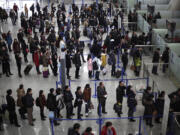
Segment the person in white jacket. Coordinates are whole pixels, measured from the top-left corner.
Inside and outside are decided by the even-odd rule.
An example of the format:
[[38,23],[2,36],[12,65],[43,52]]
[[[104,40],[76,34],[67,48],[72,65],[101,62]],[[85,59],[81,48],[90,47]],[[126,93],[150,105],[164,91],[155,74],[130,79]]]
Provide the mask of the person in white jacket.
[[[99,57],[95,57],[93,60],[93,70],[96,71],[95,75],[95,79],[97,80],[101,80],[99,78],[100,70],[102,63],[101,58],[100,60],[101,56],[97,56]],[[95,65],[95,63],[96,63],[96,64]]]

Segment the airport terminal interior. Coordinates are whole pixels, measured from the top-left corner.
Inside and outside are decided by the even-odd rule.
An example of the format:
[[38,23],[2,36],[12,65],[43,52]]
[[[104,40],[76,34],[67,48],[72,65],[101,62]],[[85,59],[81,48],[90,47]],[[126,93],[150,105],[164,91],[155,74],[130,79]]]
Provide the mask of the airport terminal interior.
[[[0,135],[109,135],[180,135],[180,108],[180,71],[180,0],[0,0],[0,89]],[[51,89],[60,89],[61,100],[59,102],[57,92],[53,94],[57,104],[53,104],[56,111],[51,110],[47,99],[44,109],[44,114],[47,118],[40,116],[40,105],[38,106],[37,99],[40,90],[43,90],[46,100]],[[17,89],[23,83],[25,94],[30,87],[32,91],[33,100],[31,108],[25,107],[23,117],[19,113],[22,106],[17,104],[18,97]],[[74,98],[72,101],[73,115],[67,117],[68,104],[65,99],[67,99],[66,90],[68,85]],[[89,112],[85,111],[87,106],[83,90],[88,83],[91,89],[89,108]],[[121,107],[120,114],[115,112],[114,104],[118,103]],[[123,86],[123,94],[118,95],[117,90],[119,84]],[[7,103],[7,95],[12,92],[9,96],[14,99]],[[103,97],[104,88],[101,92],[101,83],[103,83],[106,91]],[[60,104],[64,106],[60,108],[60,115],[56,114]],[[76,123],[80,123],[80,128],[74,129]],[[150,91],[149,97],[145,97],[149,88]],[[16,107],[14,110],[8,106],[10,104]],[[103,105],[102,99],[105,103],[105,110],[103,110]],[[28,103],[24,104],[21,98],[22,105],[26,107]],[[82,92],[76,92],[79,86]],[[17,124],[15,120],[9,121],[15,118],[17,114]],[[107,129],[108,121],[111,126]],[[120,101],[116,96],[121,96]],[[8,115],[13,112],[11,118]],[[89,126],[91,131],[86,130]],[[76,97],[80,93],[81,97]],[[10,30],[11,36],[8,35]]]

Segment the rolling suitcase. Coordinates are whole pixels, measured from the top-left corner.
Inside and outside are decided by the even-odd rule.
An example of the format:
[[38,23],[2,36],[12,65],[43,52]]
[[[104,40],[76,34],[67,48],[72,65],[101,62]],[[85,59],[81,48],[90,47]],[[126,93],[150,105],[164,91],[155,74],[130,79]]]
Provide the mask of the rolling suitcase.
[[31,70],[33,66],[30,64],[28,64],[24,70],[24,74],[27,75],[28,75]]
[[43,70],[43,76],[44,78],[48,78],[49,74],[49,70],[48,67],[44,67]]

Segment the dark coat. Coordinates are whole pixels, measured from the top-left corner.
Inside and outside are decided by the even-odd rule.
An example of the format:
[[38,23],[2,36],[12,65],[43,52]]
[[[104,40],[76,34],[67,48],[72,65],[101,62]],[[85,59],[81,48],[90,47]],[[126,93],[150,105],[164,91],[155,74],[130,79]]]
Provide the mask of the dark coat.
[[80,54],[78,54],[76,53],[74,57],[75,57],[75,65],[76,67],[80,67],[81,65],[81,63]]
[[118,86],[116,90],[116,97],[117,101],[121,100],[122,97],[125,96],[125,91],[126,87],[124,86]]
[[71,59],[69,54],[66,54],[66,68],[71,68]]
[[97,93],[98,101],[100,102],[106,100],[105,94],[106,96],[107,94],[105,87],[103,88],[102,89],[99,85],[97,88]]
[[28,108],[32,108],[34,105],[34,100],[32,96],[33,95],[28,94],[27,93],[25,97],[26,103],[26,107]]
[[155,106],[158,113],[159,114],[163,114],[164,108],[164,101],[165,103],[164,99],[160,98],[158,98],[155,102]]
[[122,61],[124,64],[128,64],[128,53],[124,53],[122,56]]
[[132,91],[130,90],[128,93],[127,97],[128,96],[127,102],[128,106],[128,107],[133,108],[137,105],[137,102],[135,98],[136,94]]
[[14,42],[13,45],[13,49],[14,53],[20,53],[20,44],[18,42]]
[[56,102],[56,96],[53,94],[49,93],[47,99],[47,106],[50,111],[51,111],[55,110],[57,105]]
[[72,100],[74,100],[73,96],[71,92],[72,91],[65,91],[64,94],[64,102],[67,103],[72,102]]
[[162,55],[162,61],[165,63],[169,63],[169,51],[165,50]]
[[15,111],[15,101],[12,96],[7,95],[6,98],[7,103],[7,107],[8,111]]
[[158,51],[155,51],[154,53],[152,62],[154,63],[158,63],[160,58],[160,55]]
[[75,93],[76,95],[76,99],[75,100],[74,107],[81,105],[82,105],[83,101],[83,94],[81,92],[81,94],[77,92]]

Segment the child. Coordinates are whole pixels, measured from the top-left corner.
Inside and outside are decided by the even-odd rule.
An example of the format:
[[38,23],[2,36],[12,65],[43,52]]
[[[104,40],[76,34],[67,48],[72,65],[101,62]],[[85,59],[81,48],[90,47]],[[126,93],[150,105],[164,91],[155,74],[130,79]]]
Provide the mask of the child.
[[122,104],[119,102],[118,102],[114,104],[114,108],[113,108],[117,114],[119,118],[120,116],[121,118],[122,110]]

